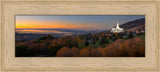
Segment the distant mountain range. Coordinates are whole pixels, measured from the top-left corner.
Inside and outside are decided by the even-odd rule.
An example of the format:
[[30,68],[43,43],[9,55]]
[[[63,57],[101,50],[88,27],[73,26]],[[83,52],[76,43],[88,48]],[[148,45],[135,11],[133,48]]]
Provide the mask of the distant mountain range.
[[133,21],[127,22],[119,26],[122,28],[124,28],[125,31],[132,31],[141,30],[145,30],[145,18],[140,18],[142,19],[138,19]]

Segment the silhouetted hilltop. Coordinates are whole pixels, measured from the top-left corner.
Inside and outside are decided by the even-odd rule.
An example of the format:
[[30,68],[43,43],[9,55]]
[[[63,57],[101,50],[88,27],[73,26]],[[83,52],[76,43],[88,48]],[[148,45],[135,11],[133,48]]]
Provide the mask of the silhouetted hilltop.
[[138,19],[133,21],[127,22],[119,26],[122,28],[124,28],[125,31],[132,31],[141,30],[145,30],[145,18],[140,18],[142,19]]

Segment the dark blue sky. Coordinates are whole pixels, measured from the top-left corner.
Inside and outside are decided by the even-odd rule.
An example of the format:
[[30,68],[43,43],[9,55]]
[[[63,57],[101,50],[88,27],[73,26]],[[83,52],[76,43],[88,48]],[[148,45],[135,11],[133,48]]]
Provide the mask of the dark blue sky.
[[[79,29],[89,29],[89,28],[97,30],[95,29],[102,29],[102,30],[111,28],[111,27],[115,26],[117,21],[119,21],[120,24],[122,24],[126,22],[142,18],[146,18],[145,17],[144,15],[26,15],[28,16],[22,15],[17,15],[16,17],[16,21],[24,21],[22,22],[31,21],[36,21],[45,23],[45,21],[47,25],[47,22],[52,22],[49,24],[53,24],[54,26],[54,22],[67,22],[74,23],[71,25],[81,24],[82,27],[84,25],[84,28],[83,27],[79,28]],[[87,28],[86,25],[87,23],[91,24],[87,26],[92,26],[94,27],[89,27]]]

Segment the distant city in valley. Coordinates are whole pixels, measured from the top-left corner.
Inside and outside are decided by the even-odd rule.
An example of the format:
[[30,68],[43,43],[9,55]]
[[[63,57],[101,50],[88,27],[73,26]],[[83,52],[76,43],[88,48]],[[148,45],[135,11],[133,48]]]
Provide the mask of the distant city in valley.
[[35,40],[40,37],[47,36],[49,34],[56,38],[63,37],[63,36],[67,36],[78,35],[92,33],[90,34],[98,33],[106,30],[89,30],[91,31],[78,30],[64,29],[23,29],[25,30],[22,29],[20,30],[16,30],[16,40]]

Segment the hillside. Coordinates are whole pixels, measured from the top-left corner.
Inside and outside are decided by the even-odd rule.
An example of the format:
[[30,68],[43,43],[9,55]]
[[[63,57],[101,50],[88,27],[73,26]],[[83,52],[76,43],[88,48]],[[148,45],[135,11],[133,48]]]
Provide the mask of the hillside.
[[119,26],[122,28],[124,28],[125,31],[130,31],[141,30],[145,30],[145,18],[141,18],[143,19],[138,19],[133,21],[127,22]]

